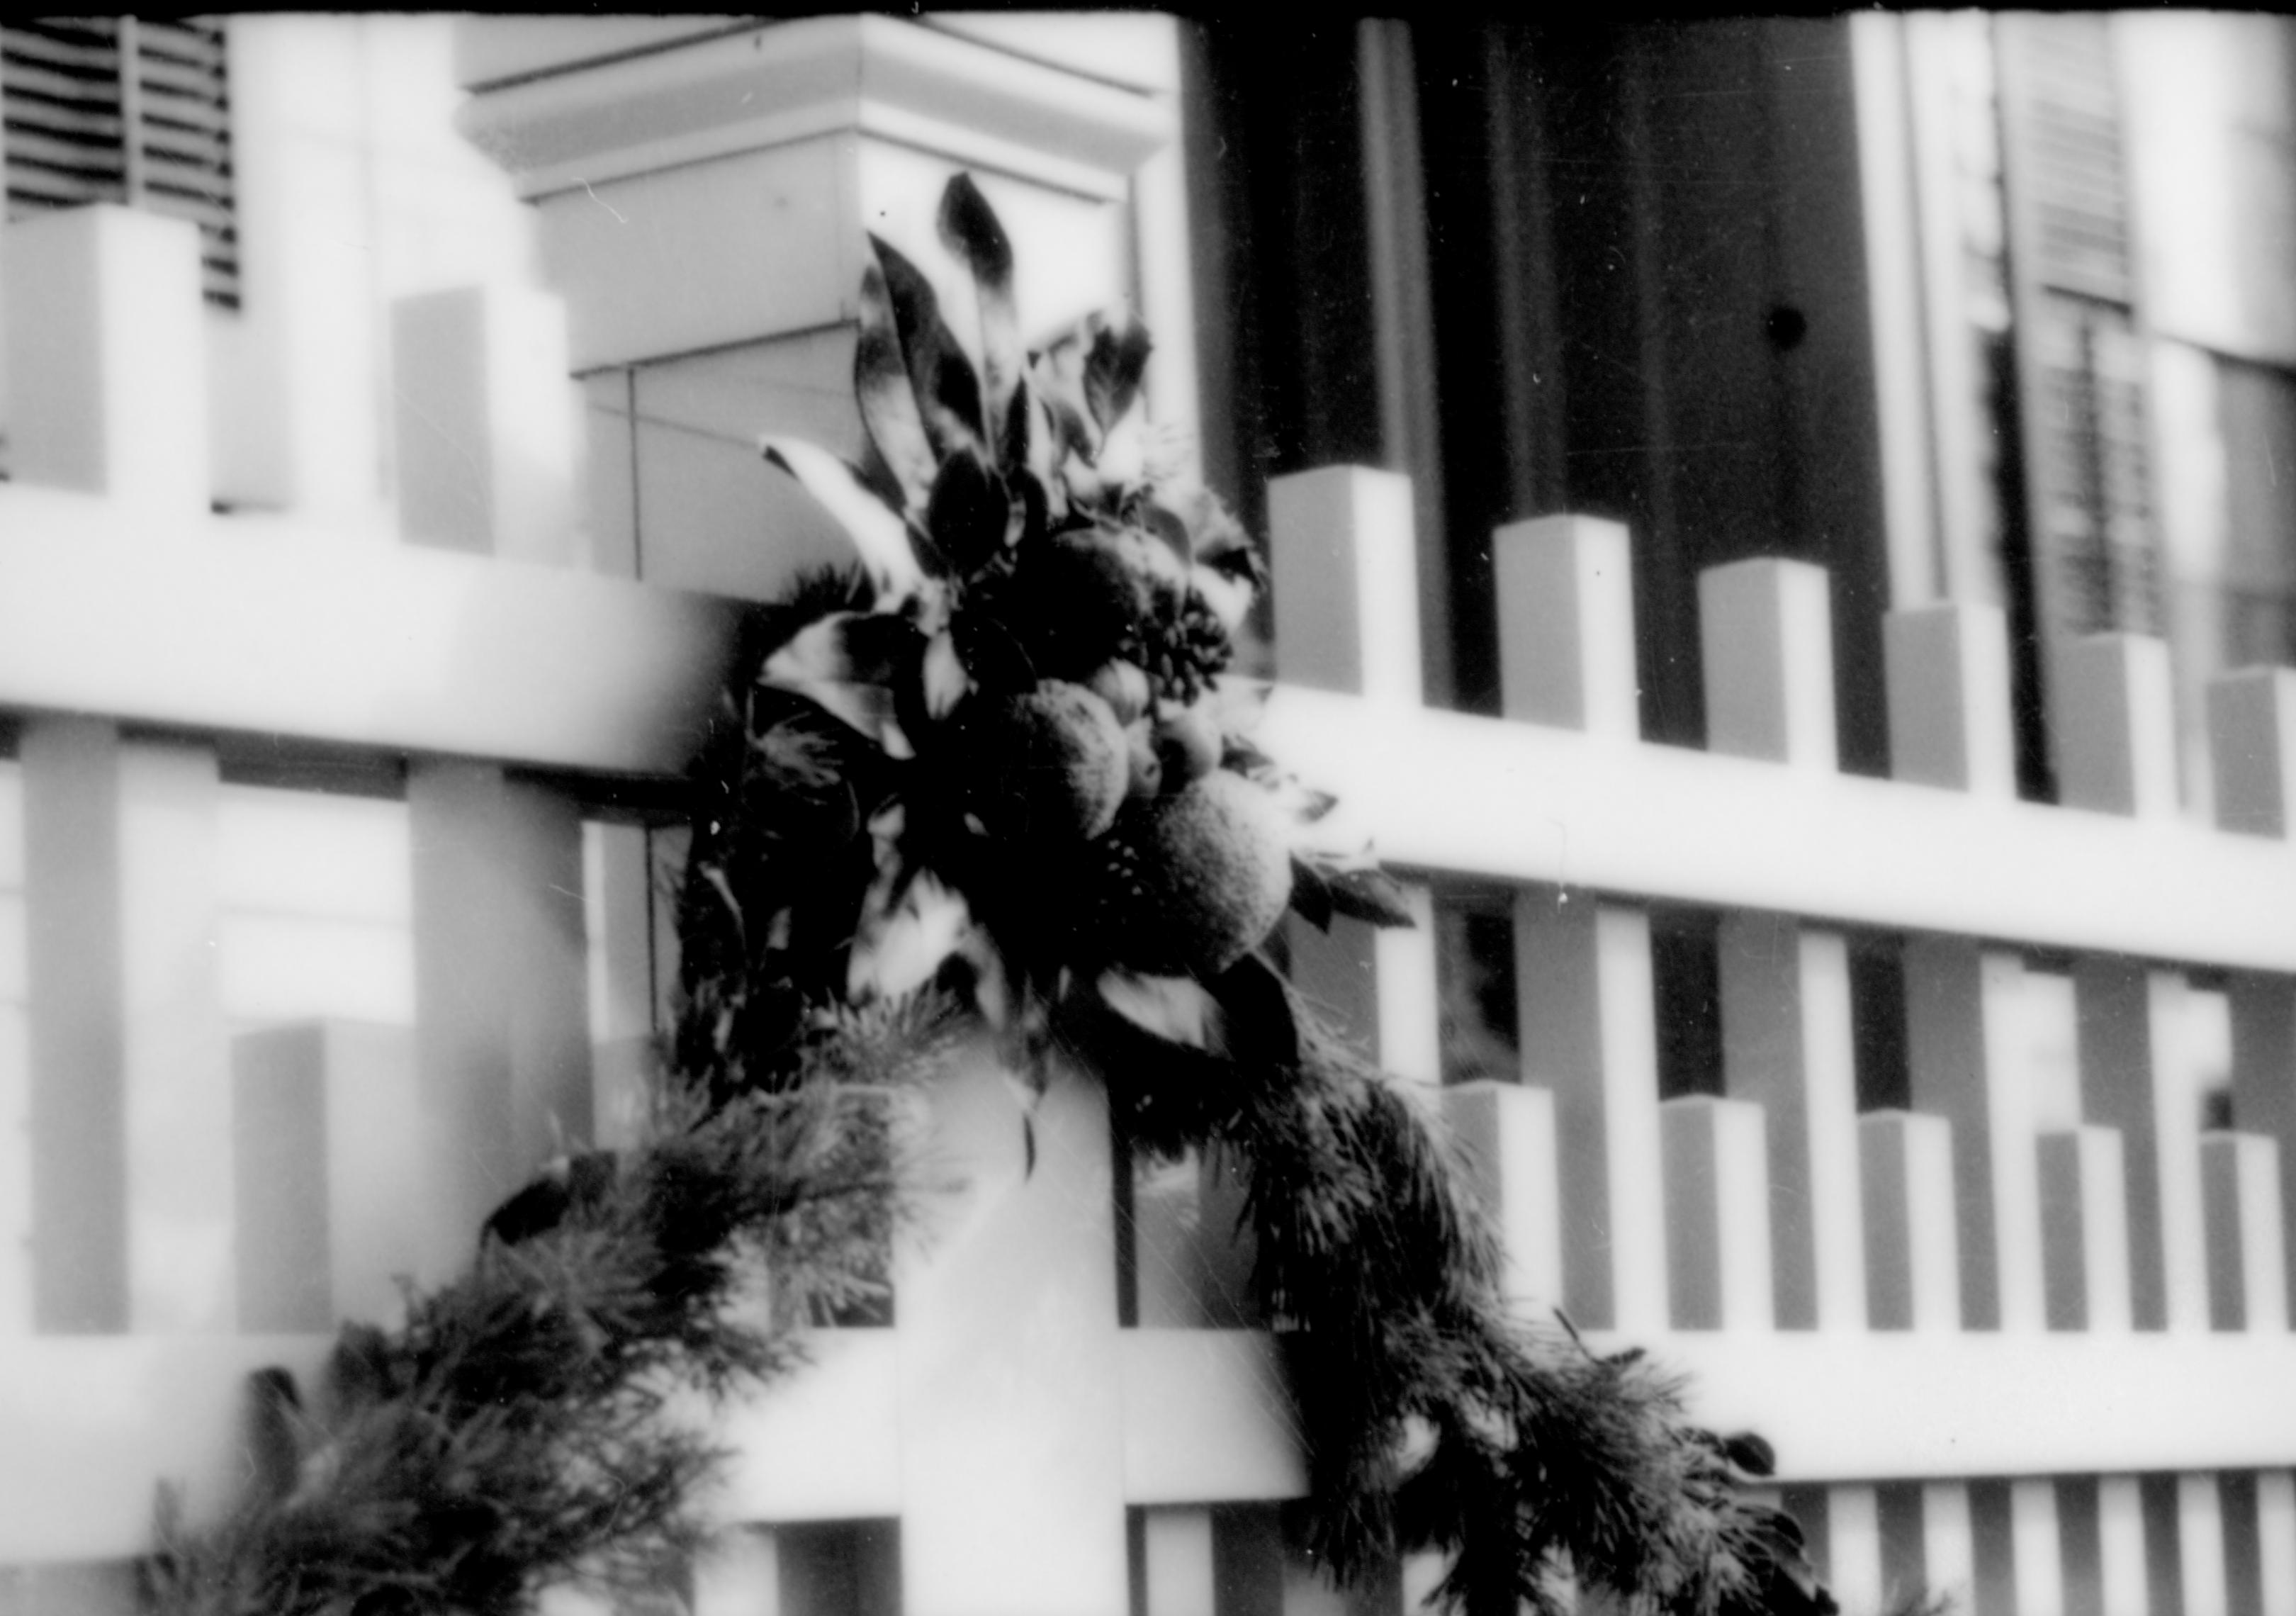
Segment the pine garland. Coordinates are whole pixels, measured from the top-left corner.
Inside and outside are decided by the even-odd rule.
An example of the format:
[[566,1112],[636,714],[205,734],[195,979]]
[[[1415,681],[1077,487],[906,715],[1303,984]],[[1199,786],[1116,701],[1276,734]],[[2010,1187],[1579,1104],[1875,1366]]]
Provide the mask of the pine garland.
[[853,537],[857,566],[809,576],[752,616],[716,730],[693,768],[693,839],[678,905],[682,988],[659,1128],[644,1147],[562,1161],[492,1217],[467,1275],[409,1300],[398,1328],[347,1327],[316,1407],[278,1371],[257,1377],[271,1460],[264,1483],[218,1528],[193,1534],[167,1517],[147,1583],[163,1616],[522,1616],[554,1581],[646,1595],[700,1543],[700,1499],[722,1457],[682,1408],[798,1366],[797,1325],[849,1318],[883,1292],[888,1245],[904,1212],[899,1106],[961,1027],[995,1029],[1011,1070],[1037,1083],[1056,1056],[1101,1076],[1123,1137],[1151,1156],[1210,1151],[1241,1173],[1257,1303],[1284,1347],[1311,1486],[1287,1522],[1298,1548],[1344,1584],[1414,1548],[1448,1554],[1443,1599],[1465,1616],[1563,1610],[1572,1583],[1669,1616],[1831,1612],[1790,1517],[1747,1496],[1771,1457],[1758,1438],[1720,1439],[1684,1421],[1677,1384],[1636,1352],[1595,1355],[1564,1326],[1534,1330],[1502,1305],[1496,1239],[1440,1126],[1312,1015],[1264,951],[1283,914],[1410,924],[1400,894],[1363,850],[1318,840],[1332,800],[1292,780],[1248,738],[1259,692],[1228,675],[1232,637],[1265,582],[1265,564],[1234,519],[1143,436],[1135,404],[1150,343],[1128,315],[1095,316],[1034,352],[1019,345],[1010,244],[980,190],[960,175],[943,197],[941,237],[978,291],[979,363],[947,330],[926,276],[882,241],[864,279],[855,381],[874,459],[857,467],[798,440],[766,446]]

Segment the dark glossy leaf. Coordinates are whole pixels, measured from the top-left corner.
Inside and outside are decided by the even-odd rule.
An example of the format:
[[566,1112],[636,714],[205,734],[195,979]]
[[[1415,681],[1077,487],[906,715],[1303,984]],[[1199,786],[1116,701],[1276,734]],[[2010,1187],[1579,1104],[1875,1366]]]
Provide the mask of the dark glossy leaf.
[[1226,1054],[1235,1062],[1257,1067],[1289,1068],[1297,1064],[1300,1057],[1299,1032],[1292,997],[1281,976],[1262,955],[1248,954],[1210,984],[1209,988],[1221,1013],[1220,1034]]
[[926,431],[900,337],[884,272],[873,263],[863,272],[855,362],[855,390],[864,422],[880,455],[899,487],[907,512],[922,514],[936,471],[936,458]]
[[939,313],[937,297],[926,277],[898,250],[873,234],[869,238],[882,269],[900,350],[908,372],[928,441],[939,460],[964,447],[988,458],[980,386],[975,369]]
[[912,593],[922,580],[923,570],[905,520],[884,504],[858,468],[808,441],[785,438],[768,438],[762,445],[766,459],[794,478],[835,519],[852,541],[881,603],[890,605]]
[[928,504],[927,529],[937,548],[960,577],[968,577],[1005,548],[1014,523],[1014,502],[1004,480],[982,457],[969,450],[958,450],[942,463]]
[[1767,1440],[1754,1432],[1742,1432],[1722,1439],[1723,1452],[1731,1463],[1751,1476],[1765,1477],[1772,1475],[1775,1469],[1775,1450]]
[[1376,869],[1338,871],[1329,876],[1332,906],[1336,912],[1380,927],[1412,929],[1416,923],[1402,888],[1390,877]]
[[901,619],[881,613],[837,613],[823,619],[799,633],[767,660],[758,678],[761,684],[802,695],[875,742],[892,757],[907,757],[912,751],[898,723],[895,690],[902,682],[913,679],[923,644],[914,626]]
[[[941,240],[969,267],[978,289],[982,352],[983,420],[991,428],[1001,452],[1008,427],[1011,403],[1022,377],[1026,359],[1020,339],[1013,285],[1013,258],[1011,244],[998,219],[970,175],[960,173],[953,177],[945,190],[938,221]],[[1007,456],[1000,463],[1009,468],[1025,463]]]
[[1320,931],[1328,931],[1333,912],[1330,884],[1324,874],[1314,863],[1295,855],[1292,860],[1293,877],[1290,903],[1292,908]]

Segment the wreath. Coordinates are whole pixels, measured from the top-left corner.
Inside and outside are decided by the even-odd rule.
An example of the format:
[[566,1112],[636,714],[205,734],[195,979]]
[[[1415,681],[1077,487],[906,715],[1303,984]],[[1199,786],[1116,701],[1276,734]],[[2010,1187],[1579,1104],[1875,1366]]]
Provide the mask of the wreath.
[[1791,1517],[1749,1494],[1773,1460],[1758,1437],[1720,1438],[1684,1421],[1677,1383],[1636,1351],[1595,1354],[1569,1330],[1509,1316],[1488,1220],[1424,1104],[1322,1024],[1269,956],[1285,914],[1408,925],[1400,894],[1363,849],[1332,845],[1321,831],[1333,800],[1291,777],[1250,738],[1264,689],[1233,675],[1233,640],[1267,581],[1252,539],[1140,420],[1148,333],[1127,313],[1095,315],[1033,350],[1019,336],[1010,241],[973,181],[960,174],[942,197],[938,234],[975,294],[977,355],[955,337],[925,274],[881,239],[864,275],[854,374],[872,458],[857,466],[803,440],[765,445],[852,537],[855,566],[810,575],[750,618],[715,730],[693,767],[692,843],[678,903],[682,987],[654,1132],[643,1146],[563,1161],[494,1214],[466,1276],[409,1300],[400,1328],[347,1325],[312,1406],[281,1371],[258,1375],[269,1478],[219,1528],[194,1534],[168,1521],[147,1568],[154,1608],[175,1616],[517,1616],[553,1580],[660,1595],[668,1568],[701,1540],[698,1502],[719,1457],[678,1400],[790,1372],[801,1361],[797,1326],[846,1317],[883,1293],[890,1237],[906,1213],[898,1114],[960,1029],[992,1029],[1012,1071],[1037,1083],[1057,1051],[1105,1083],[1113,1122],[1137,1153],[1215,1152],[1241,1176],[1257,1303],[1283,1343],[1310,1482],[1286,1522],[1298,1547],[1344,1584],[1414,1548],[1448,1555],[1439,1597],[1462,1612],[1561,1612],[1575,1582],[1643,1609],[1698,1616],[1833,1612]]

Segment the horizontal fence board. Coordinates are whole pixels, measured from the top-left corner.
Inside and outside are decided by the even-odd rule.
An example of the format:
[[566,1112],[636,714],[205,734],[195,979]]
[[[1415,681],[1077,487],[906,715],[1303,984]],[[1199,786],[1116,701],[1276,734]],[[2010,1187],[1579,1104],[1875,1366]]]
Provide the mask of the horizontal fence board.
[[1466,878],[1548,882],[1624,895],[1792,914],[1811,919],[2211,965],[2296,972],[2296,845],[2173,821],[2152,822],[1647,744],[1623,744],[1550,727],[1435,710],[1385,710],[1338,694],[1286,687],[1272,697],[1259,741],[1292,770],[1342,799],[1333,827],[1368,833],[1389,864]]
[[[1718,1431],[1757,1430],[1775,1447],[1782,1482],[2285,1468],[2296,1460],[2296,1335],[2192,1333],[1682,1332],[1634,1339],[1659,1365],[1688,1376],[1690,1414]],[[1588,1334],[1588,1346],[1602,1353],[1630,1344],[1621,1338]]]
[[0,709],[98,714],[135,723],[290,737],[398,751],[490,758],[512,765],[640,775],[675,775],[693,751],[724,667],[738,609],[732,603],[565,570],[343,540],[316,526],[267,519],[134,520],[98,496],[22,487],[0,488]]
[[192,1521],[211,1519],[244,1472],[236,1452],[246,1407],[245,1375],[260,1367],[281,1365],[308,1389],[332,1341],[322,1336],[213,1334],[33,1336],[0,1341],[0,1566],[119,1558],[149,1552],[157,1486],[163,1481],[184,1484]]

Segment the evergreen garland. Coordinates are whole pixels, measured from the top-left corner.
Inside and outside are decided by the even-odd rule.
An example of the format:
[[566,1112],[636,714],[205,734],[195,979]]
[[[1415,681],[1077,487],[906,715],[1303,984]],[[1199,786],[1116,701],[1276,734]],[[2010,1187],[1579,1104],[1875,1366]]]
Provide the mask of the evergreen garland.
[[494,1214],[466,1276],[409,1300],[399,1327],[347,1326],[314,1406],[277,1370],[255,1377],[267,1464],[260,1485],[217,1528],[191,1533],[165,1509],[146,1588],[163,1616],[522,1616],[554,1581],[655,1598],[700,1540],[699,1496],[722,1457],[682,1407],[797,1366],[796,1325],[849,1317],[882,1292],[889,1241],[903,1213],[899,1107],[960,1025],[995,1029],[1013,1072],[1038,1082],[1056,1048],[1103,1079],[1122,1136],[1150,1155],[1211,1151],[1242,1175],[1258,1305],[1283,1343],[1311,1482],[1289,1521],[1298,1546],[1343,1583],[1416,1547],[1447,1551],[1446,1602],[1469,1616],[1562,1610],[1571,1582],[1671,1616],[1833,1612],[1790,1518],[1746,1495],[1771,1459],[1758,1438],[1719,1439],[1683,1421],[1677,1386],[1636,1353],[1594,1355],[1564,1326],[1537,1330],[1505,1311],[1494,1237],[1439,1124],[1310,1014],[1264,951],[1284,913],[1409,924],[1399,895],[1363,850],[1318,840],[1331,800],[1288,777],[1249,740],[1260,692],[1228,676],[1232,636],[1265,583],[1264,563],[1234,518],[1146,439],[1134,407],[1150,344],[1128,316],[1095,316],[1034,352],[1019,343],[1008,240],[980,191],[961,175],[944,194],[939,233],[977,291],[978,364],[949,330],[925,275],[880,240],[865,276],[855,381],[874,459],[858,467],[798,440],[766,448],[842,522],[860,560],[851,572],[815,574],[752,617],[718,727],[693,767],[693,839],[678,905],[682,989],[657,1129],[642,1147],[564,1161]]

